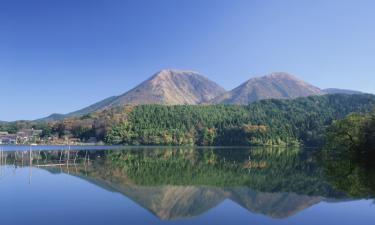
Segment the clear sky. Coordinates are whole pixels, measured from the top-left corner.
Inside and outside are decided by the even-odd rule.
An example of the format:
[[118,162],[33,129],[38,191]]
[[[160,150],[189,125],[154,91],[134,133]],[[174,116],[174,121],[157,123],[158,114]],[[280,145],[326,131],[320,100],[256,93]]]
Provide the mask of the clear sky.
[[36,119],[54,113],[65,113],[79,109],[109,96],[121,94],[163,68],[171,68],[195,70],[207,76],[229,90],[252,77],[278,71],[288,72],[321,88],[333,87],[353,89],[375,93],[375,0],[317,0],[311,1],[289,0],[33,0],[0,0],[0,87],[1,101],[0,120]]

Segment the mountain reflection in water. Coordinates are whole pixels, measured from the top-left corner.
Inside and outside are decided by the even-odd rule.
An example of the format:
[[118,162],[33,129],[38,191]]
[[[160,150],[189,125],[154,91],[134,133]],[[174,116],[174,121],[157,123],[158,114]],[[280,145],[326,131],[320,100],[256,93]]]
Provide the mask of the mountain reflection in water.
[[[4,176],[4,166],[11,167],[16,171],[25,167],[29,169],[29,182],[34,182],[32,178],[33,170],[44,170],[54,174],[62,173],[77,177],[106,190],[124,195],[162,220],[185,219],[202,215],[221,204],[226,200],[230,200],[252,213],[261,214],[271,218],[281,219],[290,217],[318,203],[325,202],[347,202],[355,199],[332,184],[327,172],[327,168],[319,161],[315,150],[305,150],[285,148],[222,149],[208,148],[198,149],[192,148],[129,148],[121,150],[82,150],[48,151],[23,151],[1,152],[2,176]],[[362,198],[357,195],[356,199]]]

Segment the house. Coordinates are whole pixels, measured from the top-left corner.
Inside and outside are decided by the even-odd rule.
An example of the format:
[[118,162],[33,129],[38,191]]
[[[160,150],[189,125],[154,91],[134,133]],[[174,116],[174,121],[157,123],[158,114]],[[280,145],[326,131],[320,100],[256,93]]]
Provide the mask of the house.
[[0,135],[0,144],[17,144],[17,135],[8,134],[6,135]]

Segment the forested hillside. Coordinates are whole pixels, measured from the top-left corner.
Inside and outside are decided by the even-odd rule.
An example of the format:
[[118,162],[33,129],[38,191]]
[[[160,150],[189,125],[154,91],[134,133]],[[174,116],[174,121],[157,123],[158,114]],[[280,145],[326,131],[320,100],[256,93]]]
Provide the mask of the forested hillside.
[[374,108],[375,97],[371,95],[328,95],[326,96],[316,96],[291,100],[264,100],[246,106],[232,105],[190,106],[169,106],[147,105],[134,107],[128,115],[126,121],[113,127],[106,136],[106,142],[113,143],[151,145],[270,145],[304,144],[309,145],[320,145],[323,141],[326,127],[331,124],[333,120],[341,118],[352,112],[366,112]]
[[77,138],[84,142],[88,140],[104,141],[109,144],[142,145],[186,145],[209,146],[217,145],[224,146],[277,145],[294,145],[303,144],[309,146],[321,145],[324,141],[326,128],[336,119],[340,119],[353,112],[362,113],[371,111],[375,105],[375,95],[341,95],[314,96],[289,100],[265,100],[246,105],[178,105],[174,106],[156,105],[149,105],[129,106],[113,108],[99,112],[91,113],[80,117],[70,118],[61,121],[41,122],[42,121],[9,123],[0,127],[0,131],[6,131],[13,133],[20,129],[30,127],[43,130],[41,137],[42,143],[48,143],[52,140],[68,140],[72,138]]

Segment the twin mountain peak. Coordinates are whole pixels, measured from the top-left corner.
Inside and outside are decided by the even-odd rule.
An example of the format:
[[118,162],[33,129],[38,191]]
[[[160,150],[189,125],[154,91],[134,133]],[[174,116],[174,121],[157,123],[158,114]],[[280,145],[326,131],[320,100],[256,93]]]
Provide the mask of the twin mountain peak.
[[67,117],[83,115],[92,112],[118,106],[129,105],[152,104],[175,105],[218,104],[248,104],[255,101],[265,99],[291,99],[299,97],[305,97],[313,95],[319,95],[337,93],[341,93],[352,94],[357,92],[347,90],[335,89],[328,89],[324,90],[307,83],[287,73],[280,72],[261,77],[252,78],[231,91],[227,91],[221,86],[202,75],[196,72],[183,70],[166,69],[160,71],[147,80],[122,95],[110,97],[83,109],[64,115],[58,114],[54,114],[45,119],[57,119]]

